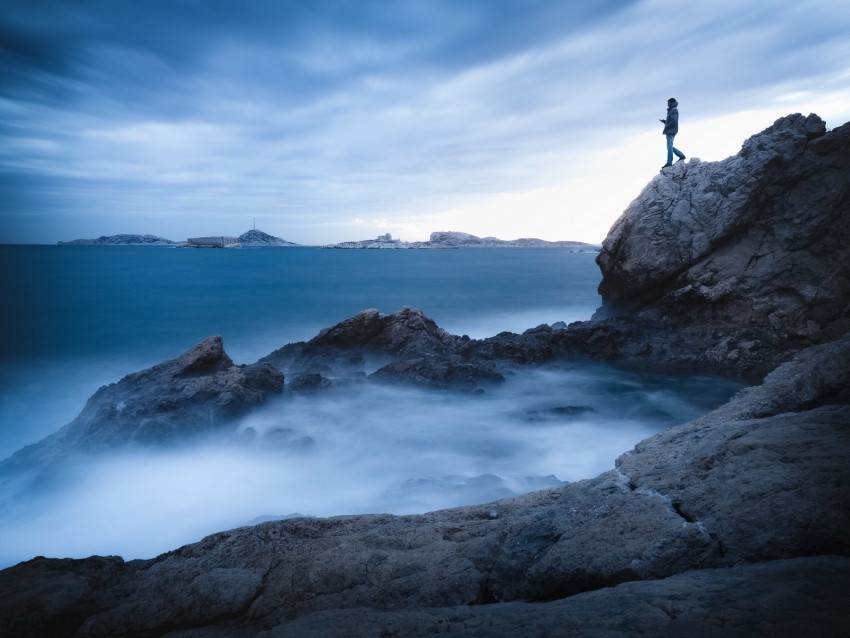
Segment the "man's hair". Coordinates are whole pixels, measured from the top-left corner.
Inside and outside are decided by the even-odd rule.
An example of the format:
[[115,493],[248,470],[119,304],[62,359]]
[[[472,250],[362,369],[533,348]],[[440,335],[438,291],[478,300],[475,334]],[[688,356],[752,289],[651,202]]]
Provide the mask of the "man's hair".
[[677,101],[675,100],[677,99],[670,97],[667,102],[669,104]]

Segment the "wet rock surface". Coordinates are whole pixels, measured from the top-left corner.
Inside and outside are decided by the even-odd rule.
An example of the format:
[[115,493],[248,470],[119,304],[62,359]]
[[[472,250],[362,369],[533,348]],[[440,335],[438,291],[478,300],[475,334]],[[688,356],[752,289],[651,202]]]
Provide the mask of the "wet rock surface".
[[[691,626],[706,632],[723,629],[703,614],[725,606],[737,582],[760,583],[732,612],[736,632],[776,627],[776,615],[821,595],[828,601],[824,615],[806,621],[824,635],[834,635],[840,614],[831,581],[807,581],[807,593],[801,594],[793,583],[826,569],[836,579],[850,578],[850,550],[850,465],[846,464],[850,437],[850,408],[842,391],[850,364],[849,339],[804,351],[767,379],[706,416],[648,439],[618,460],[616,468],[595,478],[493,503],[414,516],[382,515],[276,521],[220,533],[150,561],[36,559],[0,573],[0,618],[7,627],[32,627],[31,623],[77,619],[76,635],[251,635],[277,627],[275,635],[313,635],[319,619],[347,623],[360,610],[390,627],[429,626],[433,618],[456,617],[465,631],[494,622],[519,622],[518,607],[527,608],[542,631],[557,631],[566,609],[594,609],[593,604],[623,605],[624,618],[637,618],[640,610],[656,605],[672,610],[625,632],[628,636],[660,630],[683,636]],[[626,588],[615,586],[629,581],[649,581]],[[595,592],[586,608],[582,592]],[[823,556],[812,563],[801,557]],[[594,629],[607,626],[597,619]]]
[[75,453],[95,453],[114,450],[131,445],[172,445],[232,427],[234,419],[282,391],[285,377],[269,364],[237,365],[225,353],[221,337],[210,337],[176,358],[126,376],[118,382],[100,388],[88,401],[79,416],[56,433],[37,443],[24,448],[0,464],[0,476],[11,476],[20,471],[31,471]]
[[366,310],[321,332],[308,342],[288,345],[259,360],[275,366],[296,379],[310,379],[309,385],[296,385],[292,389],[316,388],[368,379],[380,383],[403,383],[433,388],[473,391],[505,381],[493,357],[474,357],[469,347],[470,339],[449,334],[418,309],[406,307],[393,314],[385,314],[373,309]]

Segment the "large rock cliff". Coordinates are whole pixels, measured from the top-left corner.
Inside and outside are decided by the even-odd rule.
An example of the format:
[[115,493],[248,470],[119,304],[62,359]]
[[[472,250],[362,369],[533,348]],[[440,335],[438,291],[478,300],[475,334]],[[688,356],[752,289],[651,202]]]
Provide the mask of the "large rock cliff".
[[772,355],[833,339],[850,329],[850,123],[826,133],[825,123],[815,115],[796,115],[787,116],[745,142],[739,154],[722,162],[679,162],[653,179],[612,228],[597,259],[603,275],[600,290],[604,303],[597,317],[624,315],[700,332],[711,358],[721,358],[735,351],[735,367],[770,359]]

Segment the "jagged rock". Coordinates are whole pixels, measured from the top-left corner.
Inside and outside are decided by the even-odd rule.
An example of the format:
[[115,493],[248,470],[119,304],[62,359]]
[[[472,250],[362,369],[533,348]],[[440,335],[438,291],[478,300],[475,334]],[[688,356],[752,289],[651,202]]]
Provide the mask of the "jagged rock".
[[449,334],[418,309],[406,307],[393,314],[384,314],[374,309],[366,310],[323,331],[306,343],[289,344],[259,361],[274,365],[292,378],[315,380],[311,387],[328,385],[318,379],[348,380],[368,378],[383,383],[406,383],[435,388],[473,390],[505,380],[492,361],[480,357],[475,359],[464,356],[469,340]]
[[[619,601],[617,592],[692,591],[713,578],[700,570],[828,553],[850,556],[850,463],[850,407],[843,387],[850,364],[850,337],[838,343],[818,346],[801,353],[757,388],[746,391],[712,414],[649,439],[618,460],[617,468],[591,479],[489,504],[410,516],[379,515],[281,521],[220,533],[150,561],[68,561],[37,559],[0,573],[0,593],[11,592],[0,604],[0,620],[7,628],[76,621],[79,636],[159,634],[195,626],[195,635],[252,635],[267,627],[298,628],[325,609],[346,618],[358,608],[392,611],[392,623],[422,622],[431,609],[493,603],[486,612],[473,611],[467,619],[512,613],[501,602],[563,600],[566,610],[582,603],[566,597],[631,581],[664,579],[679,574],[678,580],[595,593]],[[745,605],[734,608],[737,621],[765,631],[779,606],[756,610]],[[755,582],[783,569],[738,567],[731,582]],[[788,579],[779,584],[761,581],[765,600],[784,600]],[[815,627],[833,628],[838,610],[830,605],[828,617],[810,619]],[[553,628],[560,614],[536,607],[542,625]],[[822,571],[832,562],[842,566],[839,576],[846,579],[846,557],[816,563]],[[628,616],[638,603],[632,599],[621,612]],[[697,605],[699,595],[681,605]]]
[[0,469],[6,474],[19,470],[29,471],[69,454],[111,451],[129,444],[157,445],[174,443],[232,426],[233,419],[265,401],[269,395],[281,392],[284,380],[280,372],[269,364],[236,365],[224,351],[222,339],[216,336],[208,338],[178,357],[142,371],[128,375],[118,382],[100,388],[88,401],[78,417],[57,432],[38,443],[24,448],[2,463]]
[[[731,368],[746,368],[751,354],[764,359],[768,350],[779,353],[835,338],[850,329],[850,123],[826,133],[824,122],[814,114],[807,117],[798,114],[779,119],[771,127],[747,140],[737,155],[721,162],[681,162],[655,177],[612,228],[597,259],[604,276],[599,288],[604,304],[597,318],[625,314],[654,320],[675,318],[678,328],[696,326],[705,333],[701,348],[709,358],[726,358]],[[740,331],[746,330],[750,334],[742,340]]]

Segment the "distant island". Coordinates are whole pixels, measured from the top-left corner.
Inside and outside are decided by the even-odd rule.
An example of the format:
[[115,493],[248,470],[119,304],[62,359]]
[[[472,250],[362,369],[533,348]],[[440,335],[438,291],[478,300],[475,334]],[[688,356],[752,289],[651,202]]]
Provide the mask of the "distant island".
[[69,241],[59,241],[58,245],[66,246],[75,245],[124,246],[159,246],[217,248],[221,247],[228,248],[265,246],[281,247],[296,246],[299,245],[256,229],[252,229],[237,237],[221,236],[210,236],[190,238],[184,241],[180,242],[148,234],[121,234],[109,236],[103,236],[93,239],[77,239]]
[[143,235],[135,234],[120,234],[109,236],[103,236],[93,239],[77,239],[69,241],[59,241],[57,245],[99,245],[122,246],[158,246],[177,245],[177,242],[164,238],[148,234]]
[[[428,241],[408,242],[393,238],[388,232],[373,239],[345,242],[321,246],[330,249],[441,249],[507,247],[532,248],[564,248],[577,252],[598,252],[601,246],[577,241],[550,241],[534,238],[522,238],[514,240],[503,240],[493,237],[482,238],[468,233],[452,231],[432,232]],[[162,246],[202,248],[281,247],[292,247],[300,245],[266,233],[257,229],[252,229],[236,237],[228,236],[209,236],[190,238],[180,242],[148,234],[121,234],[90,239],[79,239],[57,242],[60,246],[81,245],[118,246]]]
[[284,247],[299,246],[299,244],[293,243],[279,237],[273,236],[257,229],[253,229],[244,233],[237,238],[238,243],[244,246],[252,247],[261,246]]
[[522,238],[514,240],[503,240],[493,237],[481,238],[471,234],[453,231],[432,232],[429,240],[422,242],[407,242],[397,239],[393,239],[390,233],[380,235],[374,239],[346,242],[324,246],[324,248],[343,249],[441,249],[501,247],[538,248],[565,248],[579,252],[598,252],[601,246],[582,242],[572,241],[550,241],[534,238]]

